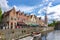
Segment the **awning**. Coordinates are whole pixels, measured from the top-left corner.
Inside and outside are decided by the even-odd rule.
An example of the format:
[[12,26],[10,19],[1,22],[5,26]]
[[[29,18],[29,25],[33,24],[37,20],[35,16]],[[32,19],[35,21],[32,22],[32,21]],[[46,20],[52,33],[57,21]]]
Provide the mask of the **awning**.
[[24,23],[28,25],[29,26],[36,27],[41,25],[38,24],[33,22],[25,21]]
[[28,24],[31,26],[36,27],[40,25],[37,24]]
[[18,22],[17,25],[23,26],[27,26],[28,25],[23,22]]

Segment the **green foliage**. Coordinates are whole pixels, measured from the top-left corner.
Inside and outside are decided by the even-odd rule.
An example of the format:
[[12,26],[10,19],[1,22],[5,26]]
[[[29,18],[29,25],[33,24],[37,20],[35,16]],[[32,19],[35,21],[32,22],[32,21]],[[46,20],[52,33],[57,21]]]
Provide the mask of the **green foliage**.
[[57,22],[54,20],[53,19],[53,23],[48,24],[48,26],[54,27],[55,26]]
[[0,7],[0,23],[2,19],[2,11]]
[[49,27],[53,27],[54,26],[52,22],[51,24],[48,24]]

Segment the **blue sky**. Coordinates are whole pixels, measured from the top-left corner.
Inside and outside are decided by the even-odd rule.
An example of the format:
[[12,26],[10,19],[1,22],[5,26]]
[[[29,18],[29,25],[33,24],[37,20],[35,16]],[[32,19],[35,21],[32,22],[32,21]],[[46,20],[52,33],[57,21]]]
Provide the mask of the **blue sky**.
[[17,0],[19,1],[15,0],[10,1],[12,0],[7,0],[10,2],[8,4],[11,6],[16,5],[17,6],[24,5],[28,6],[32,6],[40,4],[42,0]]
[[60,8],[60,0],[0,0],[0,5],[2,8],[3,12],[11,9],[14,7],[15,7],[16,11],[21,10],[19,11],[23,11],[28,14],[33,14],[39,17],[42,17],[43,21],[44,19],[45,13],[47,13],[48,17],[48,22],[51,22],[53,20],[57,20],[55,19],[60,20],[60,10],[59,12]]

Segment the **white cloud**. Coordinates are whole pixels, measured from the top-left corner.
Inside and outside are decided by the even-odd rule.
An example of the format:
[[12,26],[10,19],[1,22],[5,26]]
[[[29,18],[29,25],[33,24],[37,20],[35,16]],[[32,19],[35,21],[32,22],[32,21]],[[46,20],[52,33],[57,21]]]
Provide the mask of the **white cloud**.
[[44,0],[47,1],[49,0]]
[[48,6],[52,6],[52,2],[50,2]]
[[0,6],[3,8],[9,8],[8,3],[7,5],[8,1],[6,0],[0,0]]
[[[39,5],[42,5],[43,9],[42,7],[38,12],[39,14],[43,13],[41,12],[47,10],[47,7],[53,6],[52,5],[52,4],[54,0],[43,0],[43,3]],[[43,5],[48,5],[46,6]],[[44,6],[44,7],[43,8],[43,6]]]
[[13,6],[17,9],[15,10],[18,10],[26,12],[32,12],[35,7],[34,5],[33,7],[27,6],[15,6],[15,5]]
[[34,7],[29,7],[25,6],[21,7],[23,6],[19,7],[21,11],[28,12],[29,12],[33,11]]
[[[26,6],[24,5],[24,6],[21,6],[21,5],[20,6],[16,6],[16,5],[13,6],[16,8],[16,10],[20,10],[25,12],[32,12],[35,8],[40,8],[40,7],[43,7],[43,8],[42,8],[38,11],[38,14],[40,14],[39,16],[42,17],[42,19],[44,19],[44,16],[41,15],[42,11],[44,11],[45,8],[48,11],[45,13],[50,14],[51,12],[54,12],[54,14],[51,15],[48,15],[48,19],[50,20],[50,19],[57,19],[57,20],[60,20],[60,5],[56,5],[56,6],[51,7],[54,0],[52,0],[50,1],[50,0],[43,0],[42,4],[35,6],[30,7],[30,6]],[[8,2],[7,0],[0,0],[0,5],[2,7],[3,10],[8,10],[11,9],[12,7],[11,7],[7,4]],[[44,6],[47,3],[49,2],[48,6],[46,7],[46,6]],[[51,16],[53,16],[51,17]],[[44,7],[43,7],[44,6]],[[32,13],[33,14],[33,13]],[[52,18],[53,17],[53,18]]]
[[58,14],[60,13],[59,9],[60,11],[60,5],[57,5],[53,7],[48,7],[47,10],[48,15],[50,12],[54,12]]
[[7,10],[9,10],[9,8],[8,1],[6,0],[0,0],[0,7],[2,8],[2,12],[3,12]]
[[41,17],[42,20],[46,20],[44,18],[44,16],[39,15],[36,17]]
[[[60,20],[60,5],[57,5],[52,7],[48,7],[48,9],[47,9],[47,14],[50,14],[51,13],[54,12],[54,14],[51,14],[51,16],[49,15],[51,17],[51,19]],[[53,17],[51,17],[52,15]]]
[[[56,19],[55,20],[60,20],[60,5],[53,6],[52,4],[54,0],[51,1],[50,2],[48,0],[44,0],[50,3],[47,6],[44,6],[42,9],[39,10],[38,13],[41,14],[42,12],[46,12],[47,14],[51,14],[51,15],[48,15],[48,22],[52,22],[52,20]],[[46,9],[47,11],[45,11]],[[53,13],[53,14],[52,14]]]

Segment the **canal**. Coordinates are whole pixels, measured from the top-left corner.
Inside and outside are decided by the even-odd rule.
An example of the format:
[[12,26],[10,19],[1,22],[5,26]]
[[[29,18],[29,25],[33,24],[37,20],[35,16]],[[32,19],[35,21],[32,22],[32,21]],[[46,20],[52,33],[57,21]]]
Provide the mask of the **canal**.
[[42,39],[43,40],[60,40],[60,30],[55,30],[55,31],[48,33],[47,36],[43,36]]
[[[60,40],[60,30],[56,30],[54,31],[53,31],[44,36],[42,36],[42,40]],[[29,37],[31,36],[21,39],[18,40],[32,40],[33,38],[34,37]]]

